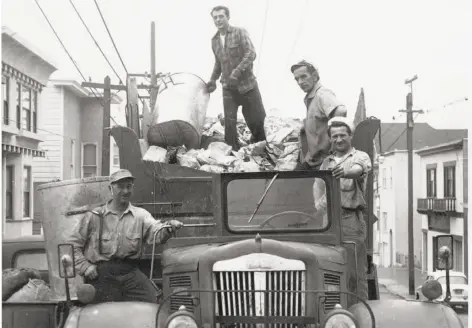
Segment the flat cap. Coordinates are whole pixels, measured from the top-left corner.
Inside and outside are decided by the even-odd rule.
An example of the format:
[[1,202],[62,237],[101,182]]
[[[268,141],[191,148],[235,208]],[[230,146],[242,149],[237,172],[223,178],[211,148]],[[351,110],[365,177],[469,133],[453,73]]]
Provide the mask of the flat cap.
[[340,116],[335,116],[328,121],[328,128],[334,123],[340,123],[345,125],[348,126],[352,133],[353,131],[354,133],[354,125],[352,121],[346,117]]
[[316,71],[318,71],[316,67],[312,64],[309,62],[305,60],[302,60],[297,63],[291,66],[291,72],[293,73],[297,68],[304,67],[309,67]]
[[123,169],[121,169],[117,171],[110,175],[110,184],[112,184],[124,179],[132,179],[134,180],[135,178],[129,170]]

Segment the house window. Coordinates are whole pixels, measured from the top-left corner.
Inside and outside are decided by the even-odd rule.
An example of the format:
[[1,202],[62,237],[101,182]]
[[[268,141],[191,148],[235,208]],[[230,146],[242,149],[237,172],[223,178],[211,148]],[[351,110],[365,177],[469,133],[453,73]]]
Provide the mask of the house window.
[[391,166],[390,168],[390,186],[392,190],[393,188],[393,170]]
[[17,83],[17,87],[16,92],[17,96],[16,103],[16,125],[18,129],[21,129],[21,84],[19,83]]
[[446,166],[448,167],[444,167],[444,197],[454,197],[456,196],[455,191],[455,166]]
[[115,143],[113,146],[113,166],[117,166],[121,165],[119,163],[119,148]]
[[383,212],[383,216],[382,220],[383,226],[383,231],[387,231],[387,217],[388,213],[387,212]]
[[9,220],[13,219],[13,203],[14,181],[14,166],[12,165],[7,165],[6,168],[6,179],[5,183],[6,191],[6,219],[10,219]]
[[383,168],[382,174],[383,178],[383,182],[382,180],[383,185],[383,189],[387,189],[387,172],[386,168]]
[[22,100],[22,126],[24,130],[31,131],[31,89],[28,88],[24,86],[22,86],[21,94]]
[[3,124],[8,125],[9,123],[9,78],[5,76],[2,76],[2,90],[3,110]]
[[75,141],[73,140],[71,140],[70,149],[70,179],[74,179],[75,177]]
[[436,169],[434,168],[430,169],[427,169],[427,197],[437,197],[436,188]]
[[82,177],[85,178],[89,177],[93,177],[97,175],[97,145],[94,143],[85,143],[83,144],[82,155]]
[[32,132],[37,133],[37,118],[38,100],[38,92],[36,91],[32,91],[32,98],[31,102],[32,110]]
[[31,190],[31,167],[27,166],[26,165],[23,169],[23,217],[25,218],[29,218],[30,216],[30,208],[31,202],[30,204]]

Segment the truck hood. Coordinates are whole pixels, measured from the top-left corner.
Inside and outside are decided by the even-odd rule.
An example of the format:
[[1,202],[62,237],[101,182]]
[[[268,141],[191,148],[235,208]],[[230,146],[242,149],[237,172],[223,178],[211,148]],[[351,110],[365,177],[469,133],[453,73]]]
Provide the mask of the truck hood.
[[110,302],[100,304],[88,305],[82,308],[77,308],[72,311],[68,319],[68,325],[65,327],[90,328],[112,327],[115,328],[156,328],[155,322],[157,311],[159,307],[157,304],[138,302]]
[[217,253],[230,254],[235,252],[235,250],[248,250],[254,253],[262,253],[266,252],[283,257],[289,258],[291,254],[309,253],[323,266],[328,262],[340,265],[346,264],[346,260],[344,256],[344,248],[337,246],[329,246],[317,244],[311,244],[296,242],[279,241],[272,239],[255,239],[250,239],[229,243],[218,243],[176,248],[165,250],[162,257],[163,274],[171,273],[197,271],[200,260],[207,255],[211,253]]

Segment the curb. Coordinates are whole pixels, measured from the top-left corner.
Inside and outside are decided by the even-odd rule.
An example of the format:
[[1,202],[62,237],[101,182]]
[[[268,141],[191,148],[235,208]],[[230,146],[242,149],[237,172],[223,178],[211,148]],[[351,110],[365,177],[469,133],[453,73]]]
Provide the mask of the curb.
[[392,290],[389,289],[387,285],[383,284],[378,283],[380,284],[379,285],[384,287],[387,291],[393,295],[394,295],[401,298],[401,299],[406,300],[412,300],[409,298],[405,297],[405,296],[392,291]]

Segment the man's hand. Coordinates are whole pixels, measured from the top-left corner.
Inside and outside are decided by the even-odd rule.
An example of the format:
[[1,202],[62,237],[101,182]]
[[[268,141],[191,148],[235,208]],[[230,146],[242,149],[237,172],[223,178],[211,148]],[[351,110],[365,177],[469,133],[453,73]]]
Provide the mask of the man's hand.
[[332,170],[332,172],[333,176],[338,179],[339,179],[345,176],[345,172],[343,166],[339,165]]
[[93,280],[97,278],[98,276],[97,268],[96,265],[92,264],[86,269],[86,270],[84,274],[85,277],[91,280]]
[[210,93],[214,92],[216,89],[216,82],[213,80],[209,80],[211,81],[207,82],[206,87],[207,87],[207,91]]
[[166,227],[166,228],[162,230],[161,244],[162,243],[164,243],[175,234],[176,231],[183,227],[183,223],[179,221],[175,220],[170,220],[165,223]]
[[233,71],[229,77],[228,80],[228,87],[232,89],[238,88],[237,87],[239,82],[239,78],[240,74],[235,70],[233,70]]

